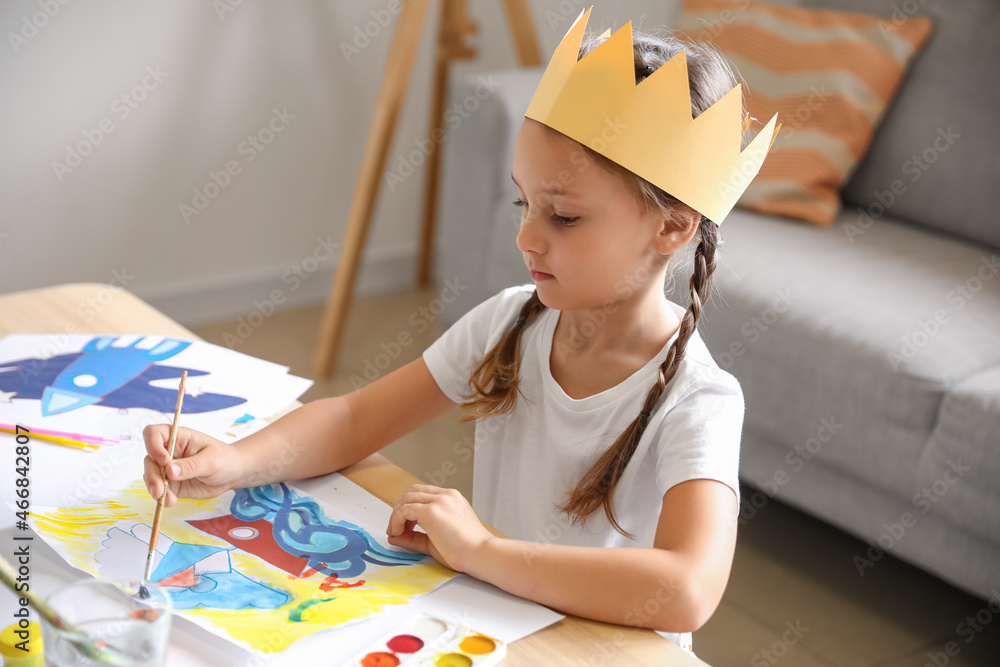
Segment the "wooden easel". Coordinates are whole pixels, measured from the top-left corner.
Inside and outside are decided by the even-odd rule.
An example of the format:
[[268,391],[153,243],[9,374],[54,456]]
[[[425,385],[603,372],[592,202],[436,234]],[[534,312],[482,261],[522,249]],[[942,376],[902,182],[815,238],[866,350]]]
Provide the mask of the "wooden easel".
[[[405,97],[423,30],[429,0],[403,0],[374,112],[374,116],[350,210],[333,284],[324,312],[314,359],[313,378],[317,380],[329,378],[333,371],[347,312],[351,303],[356,277],[388,154]],[[479,29],[467,15],[467,0],[441,0],[440,17],[436,43],[429,137],[442,136],[450,60],[474,58],[476,51],[464,44],[465,38]],[[420,287],[430,284],[440,158],[440,149],[428,155],[422,213],[421,242],[417,280]],[[528,0],[504,0],[504,5],[520,67],[540,66],[541,59]]]

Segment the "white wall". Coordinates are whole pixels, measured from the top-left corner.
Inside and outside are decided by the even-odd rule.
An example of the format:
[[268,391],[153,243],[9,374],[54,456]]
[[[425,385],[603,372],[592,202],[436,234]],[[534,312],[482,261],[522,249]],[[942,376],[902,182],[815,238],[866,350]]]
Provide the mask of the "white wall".
[[[261,1],[3,0],[0,11],[0,231],[0,293],[70,282],[94,281],[122,285],[189,327],[245,314],[275,289],[281,290],[286,308],[326,300],[336,261],[316,239],[337,243],[342,236],[396,19],[390,0]],[[413,283],[423,175],[420,169],[392,192],[383,186],[373,221],[357,293],[397,291]],[[438,2],[432,2],[421,48],[388,167],[427,134],[432,36],[436,28]],[[480,57],[456,64],[453,73],[514,67],[516,63],[500,2],[469,2],[481,32],[472,38]],[[639,28],[669,25],[677,3],[631,1],[606,2],[594,9],[591,26],[615,29],[629,18]],[[571,0],[535,0],[531,3],[545,60],[585,4]],[[212,172],[223,172],[230,161],[240,170],[198,213],[185,220],[180,205],[196,210],[194,189],[204,190]],[[276,108],[295,117],[274,120],[273,141],[255,155],[247,139],[269,127]],[[347,61],[342,44],[352,44],[365,25],[375,36]],[[78,160],[66,157],[68,146],[90,152]],[[376,30],[378,14],[393,20]]]

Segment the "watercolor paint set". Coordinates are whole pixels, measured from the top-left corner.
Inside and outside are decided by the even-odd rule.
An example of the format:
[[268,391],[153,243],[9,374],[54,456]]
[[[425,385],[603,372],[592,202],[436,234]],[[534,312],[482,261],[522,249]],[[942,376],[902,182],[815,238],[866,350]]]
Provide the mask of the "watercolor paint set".
[[496,665],[506,657],[506,645],[501,641],[444,619],[422,613],[415,616],[368,648],[347,664],[353,667],[490,667]]

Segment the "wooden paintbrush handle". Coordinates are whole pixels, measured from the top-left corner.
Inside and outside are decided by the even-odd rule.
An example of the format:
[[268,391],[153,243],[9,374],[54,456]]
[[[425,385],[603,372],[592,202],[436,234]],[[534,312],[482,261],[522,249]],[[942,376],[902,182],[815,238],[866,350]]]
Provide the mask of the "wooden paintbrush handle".
[[148,580],[150,573],[150,566],[157,542],[164,504],[169,486],[167,471],[173,460],[180,414],[181,413],[187,375],[187,370],[182,370],[173,420],[169,434],[168,453],[168,458],[162,470],[163,491],[157,502],[151,532],[144,579]]

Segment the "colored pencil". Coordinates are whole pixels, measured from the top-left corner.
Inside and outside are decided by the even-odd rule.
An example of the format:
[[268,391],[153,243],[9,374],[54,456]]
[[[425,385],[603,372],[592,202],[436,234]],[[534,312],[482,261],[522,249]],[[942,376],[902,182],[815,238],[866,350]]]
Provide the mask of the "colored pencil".
[[[99,445],[110,445],[119,444],[119,440],[104,437],[72,432],[66,432],[47,429],[33,428],[29,432],[36,434],[41,434],[77,440],[85,443]],[[16,429],[15,425],[10,424],[0,423],[0,429]]]
[[14,428],[8,428],[4,426],[0,426],[0,432],[4,432],[21,435],[26,435],[31,438],[75,448],[87,450],[93,450],[98,449],[98,445],[69,438],[46,434],[32,432],[18,431]]
[[143,580],[139,593],[140,598],[149,595],[144,585],[149,582],[152,574],[153,560],[165,500],[169,484],[167,476],[167,471],[173,459],[179,421],[179,417],[182,407],[187,371],[184,369],[181,376],[173,421],[169,434],[168,458],[162,470],[163,491],[157,501],[151,532]]

